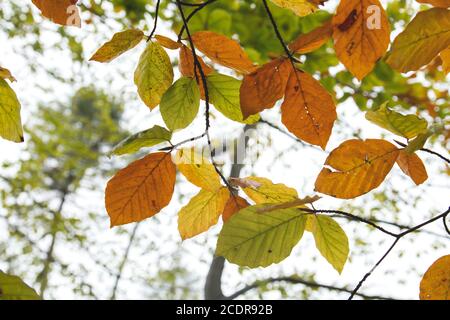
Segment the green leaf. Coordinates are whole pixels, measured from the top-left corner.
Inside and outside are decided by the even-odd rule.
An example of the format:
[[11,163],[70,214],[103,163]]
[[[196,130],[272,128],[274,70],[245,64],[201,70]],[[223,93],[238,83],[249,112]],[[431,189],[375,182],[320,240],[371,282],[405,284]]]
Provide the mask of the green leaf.
[[127,51],[130,50],[139,44],[144,37],[144,33],[140,30],[136,29],[131,29],[116,33],[110,41],[106,42],[103,46],[98,49],[90,59],[90,61],[105,62],[109,62],[118,57]]
[[258,267],[265,267],[280,262],[289,256],[293,248],[300,240],[304,232],[306,220],[306,214],[296,209],[283,209],[271,211],[267,213],[258,212],[265,209],[266,205],[257,205],[242,209],[237,213],[233,215],[223,227],[219,235],[216,253],[218,256],[222,256],[232,263],[253,268]]
[[163,47],[156,42],[150,42],[141,56],[136,70],[134,76],[134,81],[138,89],[139,95],[143,101],[150,109],[154,109],[160,102],[163,95],[171,85],[174,77],[173,70],[169,57]]
[[162,117],[168,128],[172,131],[185,128],[192,123],[196,116],[197,116],[200,104],[200,91],[195,78],[186,77],[182,77],[175,82],[167,91],[163,96],[160,105],[160,110]]
[[386,62],[393,68],[402,72],[414,71],[429,63],[442,51],[450,45],[450,11],[442,8],[432,8],[432,9],[420,12],[413,19],[407,26],[403,32],[398,35],[393,44],[391,51],[388,56]]
[[419,150],[423,148],[427,141],[433,134],[432,130],[427,132],[419,135],[416,138],[409,142],[407,147],[405,149],[406,152],[410,154],[412,154]]
[[0,271],[0,300],[41,300],[41,299],[34,289],[33,289],[23,282],[19,277],[11,275],[6,274]]
[[172,133],[166,129],[157,125],[147,130],[142,131],[132,135],[119,143],[114,148],[110,153],[110,155],[122,155],[127,154],[134,153],[145,147],[151,147],[161,143],[168,142],[172,137]]
[[397,112],[393,111],[387,107],[388,102],[385,102],[377,111],[368,111],[365,116],[367,120],[397,135],[410,139],[418,135],[427,131],[428,124],[426,120],[422,119],[415,115],[404,115]]
[[8,140],[19,143],[24,141],[23,134],[20,111],[21,107],[20,103],[15,93],[6,81],[0,78],[0,136]]
[[322,215],[308,215],[307,230],[308,231],[312,232],[314,237],[317,248],[324,258],[340,273],[341,273],[349,255],[349,246],[348,239],[343,229],[330,217]]
[[209,95],[210,101],[218,111],[231,120],[243,123],[250,124],[256,123],[260,119],[259,115],[255,115],[251,116],[244,121],[240,105],[240,91],[241,81],[229,76],[216,73],[208,76],[207,79],[207,83],[209,91]]

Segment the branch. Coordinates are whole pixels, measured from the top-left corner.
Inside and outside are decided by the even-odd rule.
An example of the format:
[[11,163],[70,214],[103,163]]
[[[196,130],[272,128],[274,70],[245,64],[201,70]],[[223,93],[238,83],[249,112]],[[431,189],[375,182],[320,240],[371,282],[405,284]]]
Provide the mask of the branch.
[[186,26],[193,16],[199,12],[201,10],[208,5],[213,3],[218,0],[212,0],[206,1],[200,4],[188,4],[184,2],[180,1],[177,0],[177,3],[187,6],[196,6],[197,8],[190,13],[185,20],[187,22],[185,23],[184,23],[178,35],[178,41],[180,41],[185,30],[186,30]]
[[155,11],[154,25],[152,30],[150,34],[147,39],[147,42],[150,41],[156,31],[157,27],[158,19],[159,14],[160,0],[157,0]]

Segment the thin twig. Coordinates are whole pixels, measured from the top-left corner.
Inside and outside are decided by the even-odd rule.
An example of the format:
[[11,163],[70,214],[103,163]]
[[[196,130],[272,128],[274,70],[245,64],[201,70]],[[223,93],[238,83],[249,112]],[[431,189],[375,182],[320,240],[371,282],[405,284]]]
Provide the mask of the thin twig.
[[147,42],[150,41],[156,31],[157,27],[159,12],[160,4],[160,0],[157,0],[155,11],[154,25],[152,30],[150,34],[147,39]]
[[[450,159],[446,157],[435,151],[425,148],[421,148],[420,151],[428,153],[436,156],[443,160],[449,164],[450,164]],[[399,141],[395,140],[394,141],[394,142],[403,147],[407,147],[407,145]]]

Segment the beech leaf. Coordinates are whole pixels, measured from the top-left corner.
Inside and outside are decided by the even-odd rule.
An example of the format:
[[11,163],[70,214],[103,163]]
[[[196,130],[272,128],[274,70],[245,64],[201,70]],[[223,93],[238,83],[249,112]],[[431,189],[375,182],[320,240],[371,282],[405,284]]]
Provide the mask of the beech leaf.
[[9,85],[4,79],[0,78],[0,137],[15,142],[19,143],[24,142],[23,132],[20,113],[21,107],[20,103],[15,93]]

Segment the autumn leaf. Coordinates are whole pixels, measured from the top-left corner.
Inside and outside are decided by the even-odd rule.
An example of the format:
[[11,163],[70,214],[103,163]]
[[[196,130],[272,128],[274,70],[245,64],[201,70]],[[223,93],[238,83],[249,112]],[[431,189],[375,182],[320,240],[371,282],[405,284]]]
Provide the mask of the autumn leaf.
[[450,300],[450,255],[447,255],[440,258],[433,263],[428,269],[425,273],[420,283],[420,300]]
[[412,140],[409,141],[407,147],[405,148],[405,152],[412,154],[421,149],[422,149],[428,140],[433,134],[433,130],[428,130],[427,132],[419,134],[419,135]]
[[223,35],[210,31],[199,31],[192,35],[192,39],[196,48],[208,57],[212,61],[234,70],[240,73],[249,73],[255,70],[255,67],[253,63],[237,42]]
[[427,4],[433,5],[434,7],[445,8],[449,8],[450,6],[450,0],[416,0],[417,2]]
[[300,54],[305,54],[314,51],[318,49],[326,43],[332,36],[333,30],[333,26],[330,19],[321,26],[317,28],[306,34],[302,34],[295,40],[289,45],[289,49],[294,52]]
[[349,246],[348,239],[344,231],[335,220],[330,217],[323,215],[308,215],[307,226],[308,226],[307,230],[313,233],[316,246],[319,251],[326,260],[341,274],[349,254]]
[[293,248],[300,240],[304,232],[306,219],[306,214],[296,209],[284,209],[272,211],[264,214],[257,213],[266,205],[257,205],[242,209],[224,224],[219,236],[216,251],[216,255],[225,257],[230,262],[242,266],[246,266],[251,268],[262,267],[266,267],[274,263],[279,263],[290,255]]
[[[364,141],[355,139],[346,141],[330,153],[325,163],[329,168],[323,168],[318,177],[315,183],[315,191],[317,191],[337,198],[346,199],[351,199],[362,195],[378,187],[383,181],[392,168],[398,156],[399,150],[392,144],[384,140],[370,139]],[[335,171],[330,170],[331,167]]]
[[178,217],[178,229],[183,240],[191,238],[208,230],[212,226],[216,224],[225,207],[227,201],[230,195],[229,191],[226,187],[222,187],[214,192],[202,189],[197,195],[193,197],[187,205],[180,210]]
[[396,37],[386,61],[391,67],[401,72],[415,71],[428,64],[441,52],[450,46],[450,10],[439,8],[432,8],[432,9],[420,12],[413,19],[407,26],[404,31]]
[[[203,81],[200,71],[195,69],[195,63],[193,54],[191,49],[184,45],[180,48],[179,57],[179,68],[180,72],[183,76],[195,78],[199,86],[200,91],[202,99],[205,99],[205,93]],[[197,56],[197,58],[201,66],[203,73],[206,77],[213,73],[214,69],[207,65],[201,57]]]
[[335,51],[339,59],[350,72],[356,77],[361,80],[372,71],[376,63],[385,53],[389,45],[390,39],[390,27],[386,13],[378,0],[347,0],[340,2],[336,14],[333,18],[333,35]]
[[180,48],[184,45],[180,42],[177,42],[165,36],[161,35],[154,35],[155,38],[160,45],[166,48],[171,50],[175,50]]
[[149,129],[136,133],[117,144],[114,148],[110,153],[110,155],[122,155],[127,154],[134,153],[145,147],[151,147],[161,143],[169,142],[172,136],[171,132],[164,128],[157,125]]
[[244,76],[240,91],[241,109],[245,119],[252,115],[258,114],[265,109],[272,108],[278,100],[280,100],[284,95],[289,76],[293,69],[289,60],[284,58],[279,58],[264,65],[251,74]]
[[275,203],[271,205],[268,205],[258,211],[260,213],[266,213],[272,211],[281,209],[296,208],[308,208],[304,205],[309,204],[311,204],[321,199],[321,197],[317,196],[309,197],[308,195],[307,197],[300,199],[296,199],[291,201],[278,203]]
[[416,185],[419,185],[423,183],[428,179],[428,175],[424,164],[420,158],[414,153],[410,154],[403,150],[401,150],[397,159],[397,163],[401,169],[406,175],[410,176]]
[[183,129],[190,125],[195,118],[197,116],[200,104],[200,91],[195,79],[187,77],[182,77],[175,82],[164,94],[160,103],[160,111],[163,119],[169,129],[173,131],[179,129]]
[[33,4],[40,9],[42,15],[54,22],[54,23],[66,26],[72,26],[81,27],[81,20],[79,12],[76,4],[79,0],[32,0]]
[[20,103],[15,93],[9,85],[4,79],[0,78],[0,136],[5,139],[15,142],[19,143],[24,142],[23,132],[20,113],[21,107]]
[[446,48],[448,49],[444,49],[440,54],[440,56],[442,61],[442,65],[444,73],[448,74],[450,71],[450,48]]
[[325,149],[332,131],[333,125],[337,117],[336,112],[336,107],[330,94],[321,86],[319,82],[306,72],[298,70],[292,72],[287,85],[284,102],[281,107],[282,117],[282,121],[289,131],[302,140]]
[[150,109],[154,109],[160,102],[163,95],[172,84],[174,76],[171,62],[169,57],[161,45],[155,42],[150,42],[141,56],[136,70],[134,76],[134,81],[138,89],[138,93],[142,100]]
[[35,290],[30,287],[18,277],[4,273],[0,270],[0,300],[41,300],[40,296],[36,292]]
[[105,201],[106,205],[106,209],[111,219],[111,227],[140,221],[153,216],[159,212],[168,205],[173,195],[176,175],[176,168],[172,161],[169,153],[159,152],[161,153],[153,153],[143,158],[132,163],[127,167],[119,171],[107,184]]
[[224,210],[222,214],[222,218],[224,222],[227,222],[231,217],[242,209],[246,208],[247,207],[251,205],[243,198],[239,196],[233,195],[231,195],[226,203]]
[[207,76],[207,82],[209,93],[210,102],[214,105],[214,107],[226,117],[234,121],[249,124],[256,123],[260,119],[259,115],[253,115],[244,120],[240,105],[240,93],[241,81],[229,76],[216,73]]
[[235,185],[241,186],[242,189],[247,196],[257,204],[280,203],[292,201],[298,199],[298,195],[296,189],[290,188],[283,184],[275,184],[268,179],[264,178],[250,176],[246,178],[236,178],[232,179],[232,183]]
[[427,131],[428,124],[426,120],[422,119],[415,115],[404,115],[394,111],[387,107],[388,101],[382,105],[375,111],[368,111],[365,116],[367,120],[397,135],[402,136],[408,139],[414,138],[418,135]]
[[271,0],[273,3],[282,8],[288,9],[292,11],[297,15],[301,17],[304,16],[308,15],[316,11],[317,10],[317,6],[313,0]]
[[13,82],[17,81],[13,75],[11,74],[10,70],[6,69],[7,68],[0,67],[0,78],[7,80],[11,81],[9,82]]
[[114,34],[113,38],[98,49],[90,59],[90,61],[105,62],[109,62],[113,60],[127,51],[135,47],[141,42],[144,37],[144,33],[140,30],[136,29],[130,29]]
[[189,182],[201,188],[214,193],[215,192],[222,187],[220,177],[211,163],[201,154],[196,152],[194,148],[189,149],[182,149],[177,152],[175,162],[179,171],[183,174]]

